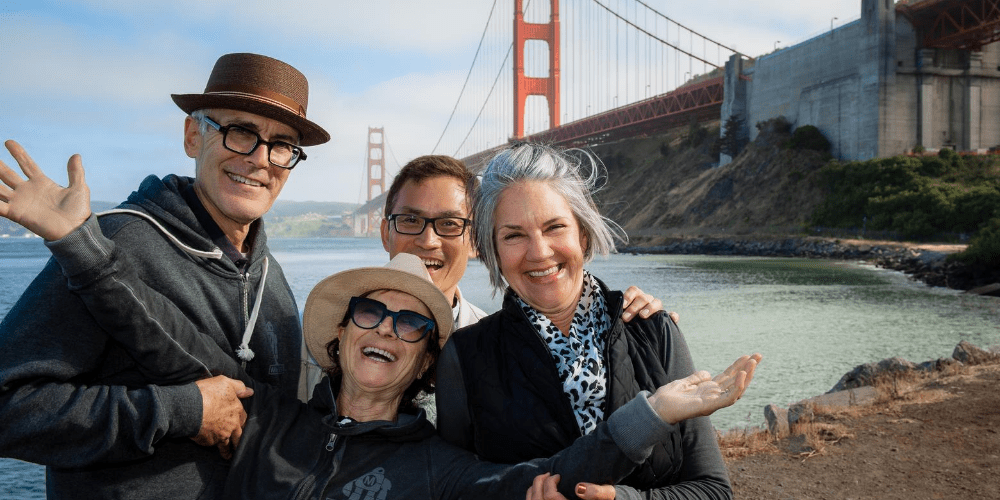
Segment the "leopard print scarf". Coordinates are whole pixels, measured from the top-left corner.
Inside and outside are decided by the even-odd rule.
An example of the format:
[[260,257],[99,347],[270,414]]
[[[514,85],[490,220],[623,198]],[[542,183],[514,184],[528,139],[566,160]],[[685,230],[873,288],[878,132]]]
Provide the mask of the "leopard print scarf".
[[584,271],[582,295],[571,323],[569,336],[564,336],[550,320],[515,295],[520,306],[548,347],[557,367],[565,392],[569,398],[582,434],[586,435],[593,431],[604,416],[603,407],[606,394],[606,369],[603,356],[607,333],[611,324],[605,300],[595,279],[589,272]]

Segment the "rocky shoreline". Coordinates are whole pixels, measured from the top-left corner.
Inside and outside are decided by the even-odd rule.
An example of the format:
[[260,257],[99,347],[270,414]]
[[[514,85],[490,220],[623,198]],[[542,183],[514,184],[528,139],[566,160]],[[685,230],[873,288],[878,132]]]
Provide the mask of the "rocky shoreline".
[[914,279],[932,286],[939,286],[989,295],[1000,296],[1000,273],[976,269],[946,257],[953,251],[938,251],[901,243],[889,242],[870,243],[866,242],[851,243],[836,239],[812,237],[797,237],[763,239],[706,238],[679,238],[652,245],[637,245],[620,248],[618,252],[650,254],[723,255],[814,258],[867,261],[884,268],[904,272]]
[[774,404],[765,406],[764,411],[767,428],[771,435],[778,438],[787,436],[797,423],[811,420],[813,409],[818,406],[829,407],[846,407],[870,404],[876,400],[878,394],[874,388],[879,380],[888,380],[894,377],[904,377],[910,374],[940,372],[965,366],[1000,363],[1000,346],[992,346],[986,349],[980,348],[966,341],[961,341],[954,349],[951,357],[927,361],[917,364],[902,358],[896,357],[859,365],[844,375],[827,393],[795,403],[787,407],[781,407]]

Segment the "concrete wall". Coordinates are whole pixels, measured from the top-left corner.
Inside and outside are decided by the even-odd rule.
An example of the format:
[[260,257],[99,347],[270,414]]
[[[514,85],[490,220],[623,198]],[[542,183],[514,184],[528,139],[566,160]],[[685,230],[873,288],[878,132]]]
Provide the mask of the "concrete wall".
[[892,0],[863,0],[860,19],[802,43],[759,58],[742,71],[751,81],[744,87],[729,88],[731,80],[739,82],[736,57],[727,64],[726,91],[721,120],[725,121],[731,114],[743,112],[752,140],[758,132],[754,124],[783,115],[793,126],[814,125],[831,141],[834,157],[847,160],[861,160],[904,153],[919,145],[931,150],[947,147],[963,150],[981,150],[1000,145],[1000,43],[994,43],[975,53],[938,49],[920,49],[917,34],[908,20],[896,14]]

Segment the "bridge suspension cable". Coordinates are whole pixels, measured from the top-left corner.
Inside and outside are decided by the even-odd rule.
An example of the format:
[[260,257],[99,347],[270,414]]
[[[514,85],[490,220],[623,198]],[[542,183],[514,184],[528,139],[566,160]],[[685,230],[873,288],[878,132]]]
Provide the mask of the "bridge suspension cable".
[[[555,124],[564,125],[661,96],[692,82],[718,76],[719,69],[736,50],[682,24],[641,0],[593,0],[592,2],[564,1],[558,5],[559,25],[558,31],[560,108],[555,115],[550,115],[549,104],[544,96],[532,95],[525,101],[523,134],[530,135],[548,130]],[[463,158],[504,144],[514,135],[514,100],[513,35],[514,3],[524,0],[493,2],[470,66],[453,108],[433,150]],[[524,75],[545,79],[551,70],[548,43],[529,38],[523,50]],[[549,0],[533,0],[524,4],[524,20],[528,23],[550,23]]]

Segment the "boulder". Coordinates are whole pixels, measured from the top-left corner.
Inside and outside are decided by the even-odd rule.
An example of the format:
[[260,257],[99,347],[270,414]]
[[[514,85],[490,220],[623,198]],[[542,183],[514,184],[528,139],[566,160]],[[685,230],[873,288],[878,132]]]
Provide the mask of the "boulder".
[[773,404],[770,404],[764,407],[764,414],[768,430],[773,437],[780,438],[789,434],[789,429],[788,410]]
[[868,363],[859,365],[843,376],[838,382],[828,393],[846,390],[864,386],[868,386],[873,385],[874,381],[878,378],[885,375],[903,373],[917,368],[912,362],[898,357],[884,359],[876,363]]
[[963,363],[972,365],[996,362],[1000,361],[1000,355],[980,348],[966,341],[961,341],[956,347],[952,355],[953,358]]
[[799,423],[811,421],[814,416],[814,409],[818,407],[838,408],[867,405],[873,403],[877,396],[877,392],[873,386],[865,386],[856,388],[833,392],[803,400],[792,405],[787,411],[789,426]]
[[941,371],[953,366],[959,366],[963,363],[952,357],[947,358],[940,358],[936,360],[929,360],[918,365],[916,369],[920,371],[928,372]]

